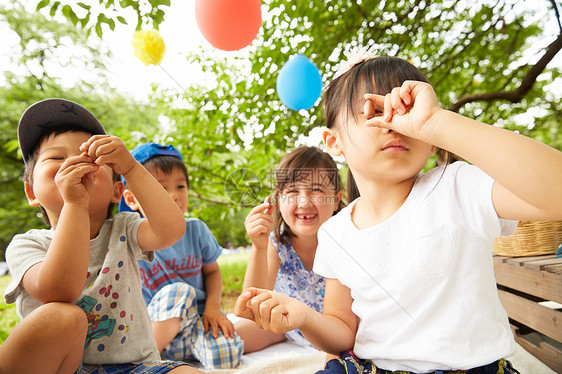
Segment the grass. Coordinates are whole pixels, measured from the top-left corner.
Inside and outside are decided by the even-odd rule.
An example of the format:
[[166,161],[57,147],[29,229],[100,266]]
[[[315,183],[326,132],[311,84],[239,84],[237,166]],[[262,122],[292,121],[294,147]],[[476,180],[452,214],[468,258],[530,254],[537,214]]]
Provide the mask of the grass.
[[[225,312],[229,313],[233,312],[233,309],[236,299],[241,292],[246,268],[249,257],[249,252],[240,252],[226,255],[221,255],[217,261],[220,267],[223,279],[222,300],[222,307]],[[15,309],[15,304],[5,304],[3,297],[4,291],[11,280],[10,275],[5,275],[0,278],[0,309],[0,345],[8,336],[14,327],[19,321],[19,317],[17,317]]]
[[1,294],[0,303],[0,343],[3,343],[11,332],[14,327],[19,321],[19,317],[16,315],[15,304],[5,304],[3,297],[4,291],[7,286],[11,280],[11,278],[9,275],[5,275],[0,278],[0,290]]
[[243,282],[247,264],[249,259],[249,252],[247,251],[220,256],[217,261],[219,265],[223,279],[222,298],[222,307],[225,312],[229,313],[233,312],[234,305],[242,290]]

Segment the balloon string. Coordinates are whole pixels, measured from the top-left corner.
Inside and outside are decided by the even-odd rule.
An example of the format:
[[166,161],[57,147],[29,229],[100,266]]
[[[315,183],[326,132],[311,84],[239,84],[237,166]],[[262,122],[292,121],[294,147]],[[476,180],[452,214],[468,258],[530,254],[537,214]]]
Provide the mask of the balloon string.
[[176,83],[180,89],[187,93],[187,90],[166,70],[162,64],[158,62],[152,54],[148,53],[148,54],[153,61],[153,64],[159,67]]

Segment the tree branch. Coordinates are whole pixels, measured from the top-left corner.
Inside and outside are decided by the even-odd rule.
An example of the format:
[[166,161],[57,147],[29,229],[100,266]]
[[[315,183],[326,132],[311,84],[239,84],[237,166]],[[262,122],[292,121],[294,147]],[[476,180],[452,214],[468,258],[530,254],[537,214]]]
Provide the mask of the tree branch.
[[480,101],[506,100],[512,103],[516,103],[521,101],[525,95],[529,92],[536,81],[537,77],[542,73],[548,64],[562,48],[562,33],[560,33],[557,38],[548,46],[545,53],[537,63],[531,67],[527,73],[523,78],[518,88],[510,92],[505,92],[501,91],[468,95],[461,98],[454,103],[450,105],[449,110],[456,112],[464,105],[471,102]]
[[189,194],[194,196],[200,200],[203,201],[219,205],[234,206],[239,205],[237,206],[244,207],[254,207],[255,205],[256,204],[240,203],[236,203],[231,201],[217,200],[205,197],[200,194],[190,190]]
[[[455,45],[449,48],[453,53],[441,57],[436,60],[436,64],[431,67],[426,73],[428,75],[432,75],[432,73],[451,63],[453,61],[466,51],[466,48],[470,46],[470,44],[482,39],[486,34],[487,30],[483,30],[481,29],[476,31],[472,29],[462,33],[460,37],[464,38]],[[446,79],[448,74],[444,74],[439,80],[431,82],[435,86],[439,86],[444,79]],[[491,30],[496,26],[499,20],[490,26]],[[474,36],[471,39],[470,34],[474,32]]]
[[552,0],[550,1],[553,7],[555,13],[559,28],[562,34],[562,26],[560,18],[560,14],[558,9],[558,5],[555,0]]

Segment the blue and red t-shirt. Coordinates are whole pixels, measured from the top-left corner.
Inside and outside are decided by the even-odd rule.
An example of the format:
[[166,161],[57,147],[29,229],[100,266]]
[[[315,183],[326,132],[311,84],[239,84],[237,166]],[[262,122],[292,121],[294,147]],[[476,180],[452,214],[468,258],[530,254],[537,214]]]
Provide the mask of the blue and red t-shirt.
[[222,252],[223,248],[218,244],[215,238],[204,222],[195,218],[186,218],[186,232],[180,240],[170,247],[155,252],[155,258],[152,263],[142,260],[138,260],[143,290],[143,297],[147,305],[159,290],[166,285],[178,282],[185,282],[196,289],[199,314],[203,314],[206,298],[204,277],[202,273],[202,266],[215,262]]

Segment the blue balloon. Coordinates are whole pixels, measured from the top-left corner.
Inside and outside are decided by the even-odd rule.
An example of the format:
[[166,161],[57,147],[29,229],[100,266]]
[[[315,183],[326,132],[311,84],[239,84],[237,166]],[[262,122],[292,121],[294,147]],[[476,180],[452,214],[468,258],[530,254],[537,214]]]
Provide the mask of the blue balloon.
[[297,54],[291,58],[281,69],[277,78],[276,84],[278,96],[281,100],[289,109],[297,111],[301,109],[307,109],[311,108],[320,96],[322,88],[322,77],[317,67],[305,56],[301,54]]

